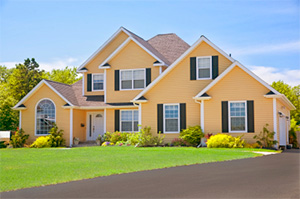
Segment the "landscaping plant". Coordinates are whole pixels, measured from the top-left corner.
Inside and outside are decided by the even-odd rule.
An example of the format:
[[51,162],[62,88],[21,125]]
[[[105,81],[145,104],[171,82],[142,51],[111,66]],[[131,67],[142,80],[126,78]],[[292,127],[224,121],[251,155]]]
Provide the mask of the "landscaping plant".
[[255,135],[253,138],[258,140],[255,142],[259,144],[262,149],[262,147],[265,148],[273,148],[273,144],[274,145],[278,143],[278,141],[274,140],[274,136],[275,132],[271,132],[268,128],[269,125],[267,124],[263,127],[263,131],[261,131],[259,135]]
[[65,139],[63,137],[63,130],[58,130],[58,128],[55,123],[53,127],[49,132],[51,134],[46,137],[49,137],[49,142],[51,145],[51,147],[60,147],[65,146]]
[[30,147],[31,148],[42,148],[51,147],[52,143],[51,144],[50,137],[48,136],[40,136],[42,137],[38,137]]
[[180,138],[174,138],[171,143],[171,146],[187,146],[187,142],[184,140]]
[[139,139],[138,146],[159,146],[163,145],[165,135],[158,134],[158,136],[153,136],[151,132],[151,127],[149,126],[147,126],[140,130],[139,135]]
[[138,144],[140,135],[139,133],[128,133],[127,135],[127,139],[126,144],[132,145],[136,146],[134,145]]
[[195,146],[199,145],[201,141],[201,137],[202,138],[204,137],[204,133],[202,131],[201,127],[198,125],[196,125],[183,130],[180,133],[180,138],[181,138],[185,141],[190,145]]
[[0,141],[0,148],[6,148],[8,144],[6,141]]
[[293,146],[293,148],[297,148],[299,147],[298,144],[299,144],[297,140],[297,136],[296,132],[299,131],[300,131],[300,129],[298,125],[297,126],[297,121],[295,119],[291,119],[290,124],[289,139],[289,144],[290,142]]
[[218,134],[216,135],[212,135],[206,143],[208,148],[243,148],[245,144],[245,142],[243,139],[242,141],[240,136],[234,137],[230,135],[222,134]]
[[24,131],[21,127],[21,129],[18,129],[15,133],[15,134],[11,136],[11,139],[9,143],[13,148],[19,148],[24,147],[25,144],[27,139],[28,139],[29,135],[27,133],[26,135]]

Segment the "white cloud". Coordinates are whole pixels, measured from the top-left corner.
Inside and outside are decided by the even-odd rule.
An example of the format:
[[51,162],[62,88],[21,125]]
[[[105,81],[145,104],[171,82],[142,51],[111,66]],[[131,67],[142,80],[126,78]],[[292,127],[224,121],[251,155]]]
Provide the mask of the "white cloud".
[[257,54],[261,54],[277,52],[292,52],[299,51],[300,49],[300,41],[295,41],[293,42],[283,43],[279,44],[275,44],[256,46],[252,46],[241,48],[237,48],[232,50],[232,53],[236,55],[244,55]]
[[[37,60],[38,63],[40,67],[40,69],[44,69],[46,71],[50,71],[53,69],[62,69],[66,67],[67,66],[78,66],[78,59],[70,57],[69,58],[61,59],[55,59],[54,61],[50,62],[40,62]],[[5,66],[8,68],[12,68],[16,66],[15,65],[20,63],[24,63],[23,59],[22,61],[16,62],[0,62],[0,65]]]
[[292,86],[300,85],[300,70],[294,70],[282,69],[278,69],[273,67],[261,66],[250,66],[249,69],[265,81],[270,84],[272,84],[273,81],[277,81],[281,80],[286,83]]

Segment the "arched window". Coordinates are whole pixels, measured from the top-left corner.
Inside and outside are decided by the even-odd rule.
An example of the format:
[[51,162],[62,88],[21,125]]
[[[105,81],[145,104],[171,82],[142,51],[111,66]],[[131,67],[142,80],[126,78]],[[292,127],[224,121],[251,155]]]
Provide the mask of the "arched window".
[[39,101],[36,107],[36,133],[37,135],[48,134],[48,133],[53,126],[53,123],[54,125],[56,119],[55,116],[55,106],[53,102],[51,100],[47,99],[42,99],[44,100]]

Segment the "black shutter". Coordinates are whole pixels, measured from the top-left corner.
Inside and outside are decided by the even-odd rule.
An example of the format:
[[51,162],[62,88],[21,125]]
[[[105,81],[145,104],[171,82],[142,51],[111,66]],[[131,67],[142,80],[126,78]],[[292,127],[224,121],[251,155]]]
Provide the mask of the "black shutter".
[[190,57],[190,80],[196,80],[197,79],[196,76],[196,57]]
[[251,101],[247,101],[247,128],[248,126],[247,132],[254,133],[254,102],[252,99]]
[[119,82],[120,81],[119,74],[119,70],[115,70],[115,91],[121,90],[119,88],[119,84],[120,86]]
[[222,101],[222,132],[224,133],[228,133],[228,101]]
[[182,129],[186,129],[186,105],[185,103],[181,103],[180,106],[180,132]]
[[218,67],[219,69],[218,64],[218,56],[212,56],[212,79],[215,79],[219,74]]
[[115,110],[115,131],[120,131],[120,111],[119,110]]
[[163,118],[163,104],[157,104],[157,133],[163,133],[163,121],[164,123]]
[[151,68],[146,68],[146,86],[148,86],[151,82]]
[[92,74],[87,74],[87,92],[93,91],[92,90]]

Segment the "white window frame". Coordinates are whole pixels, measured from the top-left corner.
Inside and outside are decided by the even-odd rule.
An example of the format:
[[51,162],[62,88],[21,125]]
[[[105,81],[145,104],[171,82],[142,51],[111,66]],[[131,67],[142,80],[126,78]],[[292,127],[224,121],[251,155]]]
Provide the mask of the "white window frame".
[[[247,133],[248,126],[247,125],[248,118],[247,117],[247,101],[228,101],[228,119],[229,133]],[[230,104],[233,103],[244,103],[245,105],[245,129],[244,131],[238,130],[231,130],[231,115]]]
[[[93,73],[92,76],[92,91],[104,91],[105,85],[105,80],[104,73]],[[103,89],[95,90],[94,87],[94,76],[97,75],[102,75],[103,79]]]
[[[120,121],[120,132],[135,132],[139,132],[139,126],[138,128],[138,130],[136,131],[134,131],[134,121],[135,123],[134,116],[134,111],[137,111],[138,113],[138,119],[139,117],[139,110],[137,109],[129,110],[131,109],[123,109],[125,110],[120,110],[119,123]],[[132,111],[132,127],[133,131],[122,131],[122,112],[123,112],[126,111]],[[139,120],[140,119],[136,120],[138,122],[138,126],[139,125]]]
[[[140,68],[138,69],[124,69],[120,70],[119,81],[119,86],[120,90],[141,90],[145,89],[146,85],[146,72],[145,68]],[[137,71],[135,70],[143,70],[144,72],[144,87],[142,88],[134,88],[134,82],[133,71]],[[122,89],[122,71],[132,71],[132,77],[131,82],[132,80],[132,88],[128,89]]]
[[[164,133],[168,134],[169,133],[179,133],[180,131],[180,104],[178,103],[170,103],[166,104],[163,104],[163,127]],[[167,105],[177,105],[178,107],[178,119],[177,117],[178,121],[178,131],[170,132],[172,131],[166,131],[166,124],[165,120],[166,122],[165,114],[166,116],[165,111],[165,106],[169,106]],[[175,119],[174,117],[173,119]]]
[[54,110],[55,114],[55,121],[54,121],[56,124],[56,119],[57,117],[56,112],[57,114],[56,110],[56,106],[54,102],[54,101],[49,98],[42,98],[44,99],[40,99],[36,104],[35,109],[35,128],[34,133],[35,131],[35,136],[46,136],[50,134],[37,134],[37,107],[40,102],[44,100],[48,100],[52,102],[54,104],[55,112]]
[[[212,79],[212,56],[198,56],[200,57],[196,57],[196,74],[197,80],[207,80]],[[202,58],[209,58],[210,60],[210,77],[208,78],[199,78],[199,71],[198,60]]]

